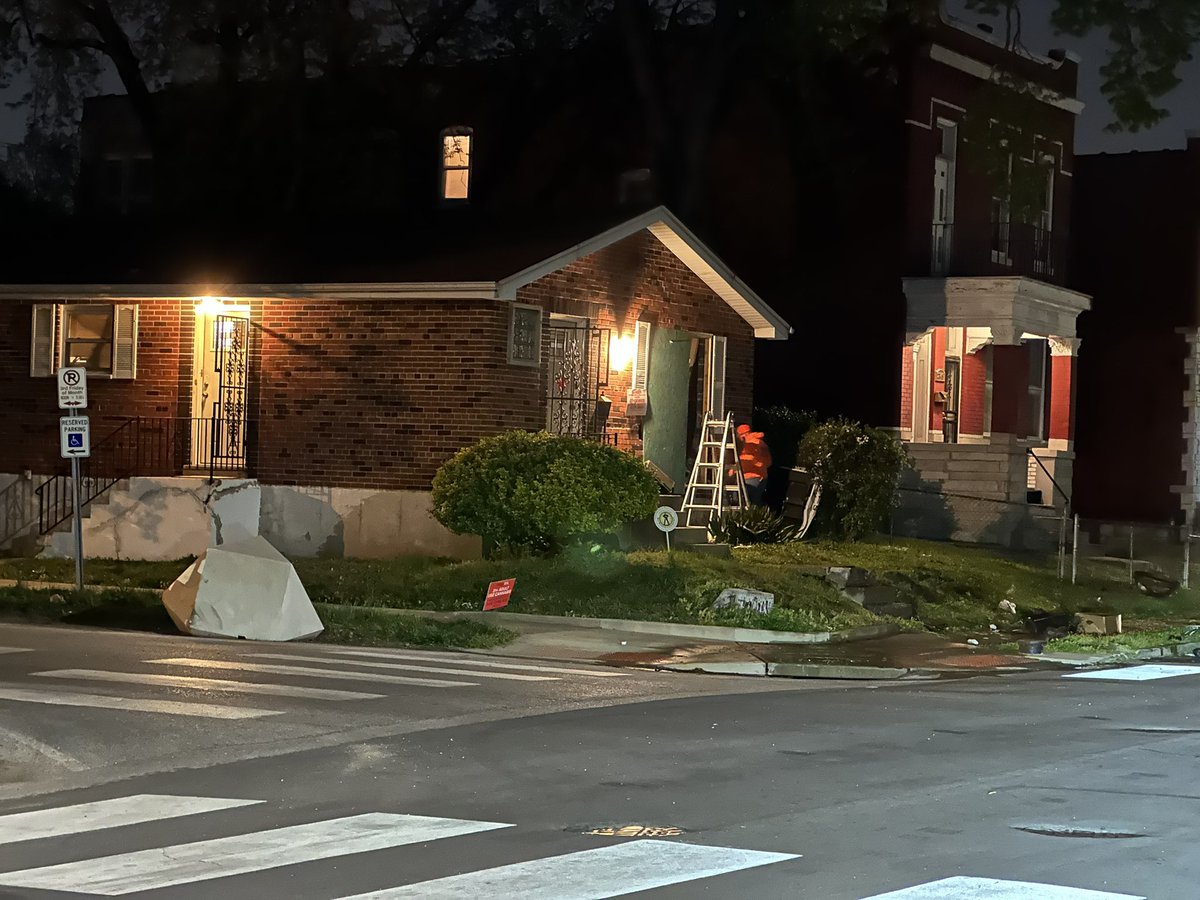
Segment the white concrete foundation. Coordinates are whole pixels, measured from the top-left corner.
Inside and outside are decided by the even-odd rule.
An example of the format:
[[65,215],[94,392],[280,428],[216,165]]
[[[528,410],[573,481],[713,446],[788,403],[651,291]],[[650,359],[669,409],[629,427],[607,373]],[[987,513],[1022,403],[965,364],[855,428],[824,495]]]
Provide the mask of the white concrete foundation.
[[[154,560],[169,560],[201,555],[208,547],[262,535],[288,557],[322,556],[372,558],[403,556],[431,556],[464,559],[480,558],[482,551],[479,537],[454,535],[432,517],[432,496],[426,491],[262,485],[253,479],[219,479],[211,484],[203,477],[145,477],[118,483],[85,510],[84,532],[85,554],[90,557]],[[0,491],[10,484],[11,520],[20,520],[36,537],[37,499],[33,491],[49,477],[0,474]],[[69,522],[58,530],[41,538],[42,555],[65,558],[74,554]]]

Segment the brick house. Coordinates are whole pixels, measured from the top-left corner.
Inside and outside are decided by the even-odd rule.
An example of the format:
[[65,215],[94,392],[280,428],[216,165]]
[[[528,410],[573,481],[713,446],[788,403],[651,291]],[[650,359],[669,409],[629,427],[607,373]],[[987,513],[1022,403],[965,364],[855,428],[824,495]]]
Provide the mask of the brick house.
[[[984,33],[946,22],[918,52],[909,75],[905,244],[908,255],[903,286],[907,304],[898,425],[914,464],[905,485],[895,524],[897,533],[1035,547],[1054,539],[1073,487],[1075,362],[1079,348],[1076,318],[1089,307],[1090,297],[1067,287],[1075,117],[1083,107],[1076,99],[1077,62],[1060,51],[1045,57],[1009,51]],[[966,137],[968,117],[979,114],[983,86],[995,81],[1001,69],[1027,89],[1041,110],[1035,150],[1038,177],[1045,177],[1036,208],[1022,221],[1010,211],[1010,195],[976,163],[979,150]]]
[[1200,189],[1200,136],[1189,135],[1185,149],[1081,156],[1077,161],[1078,191],[1075,206],[1074,266],[1081,287],[1096,295],[1093,309],[1080,320],[1079,428],[1075,502],[1080,514],[1090,518],[1173,526],[1193,521],[1200,498]]
[[[84,535],[89,555],[172,559],[239,534],[262,534],[287,553],[375,556],[407,553],[470,556],[478,552],[478,540],[450,535],[430,515],[429,484],[439,464],[460,448],[503,429],[543,429],[605,441],[640,454],[676,482],[682,481],[699,422],[706,412],[751,413],[754,339],[786,339],[791,329],[672,214],[661,206],[603,229],[559,226],[523,233],[512,223],[463,225],[400,235],[373,228],[315,238],[309,231],[263,239],[255,248],[151,236],[135,243],[128,228],[110,236],[92,234],[67,266],[59,256],[9,249],[0,264],[2,413],[7,437],[0,452],[0,545],[42,534],[52,553],[66,549],[68,535],[55,532],[68,513],[63,462],[58,458],[54,371],[68,362],[88,367],[94,455],[85,464],[84,490],[92,498]],[[634,387],[647,396],[644,414],[628,405]]]

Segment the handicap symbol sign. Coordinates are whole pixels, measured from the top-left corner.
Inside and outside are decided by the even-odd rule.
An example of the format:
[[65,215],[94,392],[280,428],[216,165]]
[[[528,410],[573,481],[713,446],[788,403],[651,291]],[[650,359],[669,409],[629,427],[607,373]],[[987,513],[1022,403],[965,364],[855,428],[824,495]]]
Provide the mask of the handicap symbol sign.
[[83,437],[82,433],[68,433],[68,448],[83,448]]

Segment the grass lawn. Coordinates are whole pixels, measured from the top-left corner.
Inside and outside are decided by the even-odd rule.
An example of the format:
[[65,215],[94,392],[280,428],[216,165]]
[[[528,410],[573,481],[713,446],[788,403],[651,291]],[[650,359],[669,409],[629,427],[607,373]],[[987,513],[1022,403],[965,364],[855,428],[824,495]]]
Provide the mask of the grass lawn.
[[[1088,573],[1074,586],[1057,578],[1054,560],[963,545],[901,540],[858,543],[819,542],[736,548],[732,560],[677,552],[591,553],[579,548],[554,559],[526,558],[458,563],[426,559],[361,560],[297,559],[295,565],[313,600],[341,608],[384,607],[451,611],[480,609],[488,582],[514,576],[518,581],[508,612],[726,625],[813,632],[878,623],[879,619],[845,599],[813,572],[828,565],[854,565],[869,569],[915,605],[918,621],[911,626],[952,633],[986,631],[989,625],[1010,626],[1035,609],[1050,612],[1103,611],[1122,613],[1127,632],[1158,631],[1200,621],[1200,592],[1181,590],[1168,599],[1149,598],[1131,587]],[[88,581],[126,587],[165,587],[189,562],[88,561]],[[0,559],[0,578],[69,582],[74,577],[71,560]],[[768,615],[708,608],[725,586],[765,590],[776,594],[776,608]],[[998,603],[1009,599],[1019,608],[1016,620],[999,611]],[[358,627],[338,613],[330,629]]]
[[1053,652],[1133,654],[1140,650],[1184,643],[1200,642],[1200,629],[1190,629],[1181,627],[1177,628],[1109,635],[1071,635],[1051,641],[1047,644],[1047,649]]
[[[175,634],[177,630],[161,603],[158,593],[144,589],[86,590],[82,592],[35,589],[19,587],[0,587],[0,620],[46,624],[94,625],[102,627]],[[320,642],[366,646],[409,646],[475,648],[488,648],[510,642],[516,634],[508,630],[473,621],[438,622],[410,615],[317,604],[317,610],[326,628],[316,640]]]

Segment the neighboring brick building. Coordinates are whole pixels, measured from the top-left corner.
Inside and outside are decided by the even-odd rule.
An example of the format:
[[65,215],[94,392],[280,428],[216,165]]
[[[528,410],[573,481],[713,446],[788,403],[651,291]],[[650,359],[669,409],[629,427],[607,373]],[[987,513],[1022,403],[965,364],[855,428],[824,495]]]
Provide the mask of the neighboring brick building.
[[1193,521],[1200,494],[1200,137],[1191,135],[1185,149],[1082,156],[1078,158],[1075,215],[1074,266],[1081,288],[1095,294],[1094,308],[1080,319],[1079,413],[1076,506],[1082,515],[1095,519],[1164,525]]
[[[902,351],[899,426],[915,464],[903,489],[895,525],[898,533],[1040,547],[1057,536],[1061,511],[1068,502],[1074,453],[1073,366],[1078,347],[1075,318],[1089,306],[1089,297],[1068,288],[1067,249],[1074,164],[1074,119],[1083,106],[1076,99],[1077,62],[1060,51],[1044,57],[1010,51],[983,33],[945,22],[917,52],[909,77],[905,246],[906,341]],[[1037,204],[1023,216],[1015,214],[1009,188],[988,175],[978,146],[967,139],[971,119],[989,114],[986,87],[1002,77],[1021,87],[1039,111],[1033,175],[1045,178]]]
[[[277,257],[264,245],[252,255],[231,256],[223,270],[196,256],[192,273],[224,271],[221,280],[166,277],[190,265],[161,248],[136,265],[97,248],[92,276],[69,285],[39,281],[37,261],[7,259],[8,283],[0,287],[0,379],[12,387],[0,400],[8,438],[0,448],[0,542],[54,525],[62,509],[51,489],[35,490],[65,465],[58,457],[54,370],[66,362],[88,365],[94,451],[88,473],[101,491],[85,533],[91,555],[175,557],[204,549],[211,534],[262,533],[288,553],[367,555],[407,553],[472,554],[475,543],[448,535],[429,515],[429,485],[440,463],[463,446],[505,429],[543,429],[605,441],[642,454],[675,481],[682,481],[699,416],[728,409],[746,421],[752,409],[753,340],[786,338],[790,328],[665,209],[657,208],[598,233],[551,229],[549,239],[475,229],[428,236],[410,259],[380,255],[343,235],[354,263],[332,243],[310,256],[300,245]],[[627,402],[634,384],[649,396],[646,414],[630,415]]]

